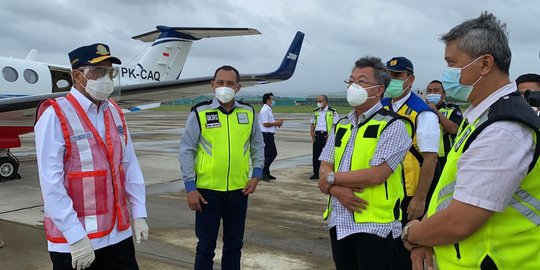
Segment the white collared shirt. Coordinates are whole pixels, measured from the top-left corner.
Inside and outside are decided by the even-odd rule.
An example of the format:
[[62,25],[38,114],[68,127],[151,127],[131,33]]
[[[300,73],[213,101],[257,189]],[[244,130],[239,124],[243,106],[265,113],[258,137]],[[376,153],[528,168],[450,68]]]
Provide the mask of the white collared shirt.
[[[528,171],[528,167],[532,161],[535,145],[532,130],[519,123],[512,121],[497,121],[486,127],[476,138],[462,155],[457,165],[456,183],[453,198],[461,202],[476,206],[487,210],[501,212],[505,210],[514,194]],[[499,89],[475,106],[469,107],[463,114],[465,119],[470,123],[487,116],[490,107],[500,98],[517,90],[516,84],[512,82]]]
[[266,104],[264,104],[261,109],[259,115],[259,122],[260,128],[262,132],[266,132],[275,133],[275,132],[276,126],[266,127],[262,124],[266,123],[270,123],[275,122],[275,120],[272,111],[272,107]]
[[[44,210],[62,232],[69,243],[61,244],[48,242],[48,251],[67,253],[70,252],[70,245],[85,237],[86,233],[73,208],[72,203],[63,184],[64,178],[64,159],[65,144],[59,120],[52,107],[46,109],[35,126],[36,153],[38,166],[39,177],[44,203]],[[125,186],[127,197],[131,205],[131,214],[134,219],[147,216],[145,202],[145,192],[144,179],[135,154],[130,136],[128,136],[128,141],[124,153],[122,163],[125,171],[126,179]],[[104,109],[109,105],[109,101],[102,102],[99,108],[76,89],[72,88],[70,92],[77,100],[86,112],[88,117],[99,133],[105,141]],[[132,232],[131,228],[120,232],[116,230],[116,225],[110,234],[104,237],[91,240],[94,250],[115,244],[131,236]]]
[[[439,121],[438,116],[434,112],[430,111],[425,111],[417,115],[417,123],[416,132],[417,144],[421,153],[428,152],[434,153],[438,153],[439,149],[440,136]],[[392,102],[392,107],[395,113],[399,110],[409,98],[412,92],[409,92],[406,96],[396,102]]]
[[[326,114],[328,110],[328,105],[323,108],[319,110],[319,117],[317,118],[317,122],[315,127],[315,131],[320,131],[327,132],[326,119]],[[333,123],[335,124],[339,120],[339,116],[337,112],[334,111],[333,116]],[[311,124],[315,124],[315,113],[313,113],[310,122]]]

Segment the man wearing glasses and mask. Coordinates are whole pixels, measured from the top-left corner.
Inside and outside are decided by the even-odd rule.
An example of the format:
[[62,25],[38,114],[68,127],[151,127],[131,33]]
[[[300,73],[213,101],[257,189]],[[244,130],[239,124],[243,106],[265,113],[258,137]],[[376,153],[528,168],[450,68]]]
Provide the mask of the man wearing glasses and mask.
[[[122,111],[112,99],[107,99],[114,89],[113,79],[117,74],[117,70],[111,65],[121,63],[118,58],[111,56],[108,45],[98,43],[78,48],[69,53],[72,69],[73,87],[67,96],[48,100],[42,103],[38,110],[38,120],[35,126],[36,151],[39,175],[44,204],[44,224],[50,255],[54,269],[138,269],[132,237],[133,233],[137,243],[148,238],[148,227],[146,223],[145,189],[143,176],[137,160]],[[130,215],[134,223],[130,224]]]
[[400,204],[404,196],[401,164],[406,153],[411,145],[411,138],[406,126],[411,127],[407,120],[383,108],[380,100],[390,80],[385,67],[379,58],[367,56],[356,61],[348,81],[347,99],[353,109],[348,115],[337,122],[320,157],[321,163],[319,186],[321,192],[331,195],[324,216],[328,220],[333,258],[337,269],[398,269],[393,266],[396,245],[401,243],[399,237],[401,233],[401,217]]

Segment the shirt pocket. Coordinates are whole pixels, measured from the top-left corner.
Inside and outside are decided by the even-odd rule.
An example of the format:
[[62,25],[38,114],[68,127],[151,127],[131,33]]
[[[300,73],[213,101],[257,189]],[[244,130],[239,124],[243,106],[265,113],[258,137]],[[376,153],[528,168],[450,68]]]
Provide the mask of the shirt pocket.
[[109,200],[108,195],[107,174],[107,170],[95,170],[97,171],[69,172],[68,177],[69,185],[67,191],[73,202],[73,207],[79,217],[84,216],[102,215],[108,213],[108,208]]

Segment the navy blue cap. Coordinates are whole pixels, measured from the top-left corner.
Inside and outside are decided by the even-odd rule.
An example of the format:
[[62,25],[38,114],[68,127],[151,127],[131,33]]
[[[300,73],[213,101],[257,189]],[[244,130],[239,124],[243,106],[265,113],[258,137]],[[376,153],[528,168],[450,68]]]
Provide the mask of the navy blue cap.
[[393,57],[393,58],[386,62],[387,71],[388,70],[394,72],[406,72],[408,71],[414,74],[414,71],[412,62],[408,59],[404,57]]
[[105,60],[109,59],[114,64],[121,64],[121,61],[117,58],[110,55],[109,45],[104,44],[100,43],[96,43],[91,45],[80,47],[68,53],[72,69],[76,69],[83,66],[95,65]]

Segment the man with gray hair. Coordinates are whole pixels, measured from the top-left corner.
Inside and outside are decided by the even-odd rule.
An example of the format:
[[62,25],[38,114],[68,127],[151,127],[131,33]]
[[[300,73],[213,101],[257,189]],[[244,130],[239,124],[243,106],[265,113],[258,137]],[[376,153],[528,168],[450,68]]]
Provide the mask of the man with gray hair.
[[339,120],[330,135],[320,158],[321,162],[319,186],[320,191],[331,196],[324,217],[329,219],[330,234],[333,258],[337,269],[395,269],[393,263],[397,244],[401,244],[399,237],[401,230],[401,217],[400,204],[404,197],[401,163],[412,142],[406,127],[409,121],[383,108],[380,100],[390,80],[385,67],[379,58],[367,56],[356,61],[347,84],[347,100],[354,109],[346,117]]
[[492,13],[484,12],[477,18],[468,20],[453,28],[440,39],[445,43],[445,59],[449,66],[443,70],[442,81],[447,94],[456,99],[470,102],[471,106],[463,114],[465,120],[457,133],[456,142],[448,155],[447,162],[428,208],[427,216],[421,221],[413,220],[404,227],[402,237],[412,250],[413,269],[423,269],[424,258],[431,267],[433,250],[439,269],[540,269],[540,229],[540,166],[537,161],[539,152],[540,119],[516,90],[516,84],[508,79],[511,56],[505,24],[501,23]]

